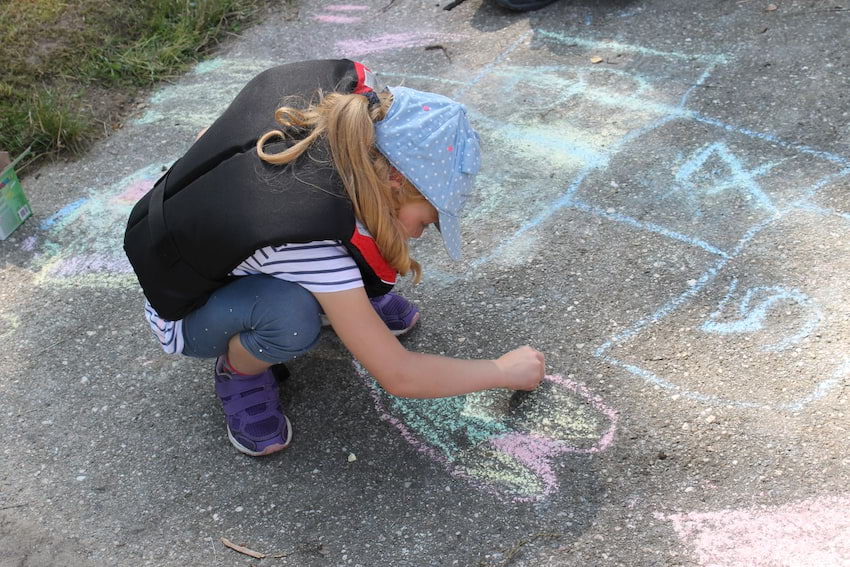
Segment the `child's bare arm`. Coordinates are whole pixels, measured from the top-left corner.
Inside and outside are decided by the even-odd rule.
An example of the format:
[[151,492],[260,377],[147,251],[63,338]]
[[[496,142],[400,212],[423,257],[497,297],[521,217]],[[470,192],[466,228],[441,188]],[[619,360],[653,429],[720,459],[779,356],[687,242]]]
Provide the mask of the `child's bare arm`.
[[411,352],[405,349],[389,331],[384,323],[375,312],[362,288],[339,292],[315,294],[339,337],[351,352],[390,394],[402,397],[428,398],[458,395],[491,388],[534,389],[544,377],[544,355],[528,346],[510,352],[496,360],[465,360]]

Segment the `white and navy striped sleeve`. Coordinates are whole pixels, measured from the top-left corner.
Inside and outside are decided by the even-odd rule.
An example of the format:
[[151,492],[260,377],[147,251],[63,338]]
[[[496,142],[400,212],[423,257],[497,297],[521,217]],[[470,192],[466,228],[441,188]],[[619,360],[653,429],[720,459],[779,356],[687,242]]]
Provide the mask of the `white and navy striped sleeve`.
[[233,270],[231,275],[238,276],[257,274],[268,274],[283,280],[299,284],[310,292],[332,292],[364,287],[359,268],[344,246],[334,239],[304,243],[299,243],[265,247],[258,250]]
[[152,331],[159,341],[164,351],[169,354],[181,353],[184,347],[184,343],[182,333],[182,320],[176,321],[170,321],[162,319],[147,300],[145,303],[145,316],[150,325]]

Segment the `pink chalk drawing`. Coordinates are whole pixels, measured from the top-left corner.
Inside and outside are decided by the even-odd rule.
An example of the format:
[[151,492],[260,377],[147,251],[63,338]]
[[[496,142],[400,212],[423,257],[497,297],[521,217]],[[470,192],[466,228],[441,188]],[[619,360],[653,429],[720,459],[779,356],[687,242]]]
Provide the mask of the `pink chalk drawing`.
[[329,11],[365,11],[369,10],[369,6],[363,5],[329,5],[324,8]]
[[584,385],[558,375],[547,375],[539,388],[513,406],[510,391],[496,390],[434,400],[416,400],[397,398],[383,391],[360,364],[354,361],[356,371],[368,386],[380,417],[394,426],[414,448],[442,465],[452,476],[466,480],[480,490],[517,502],[539,501],[557,492],[559,485],[553,461],[560,456],[570,454],[586,455],[604,451],[613,443],[619,415]]
[[112,202],[118,204],[133,205],[145,195],[152,187],[157,178],[149,176],[144,177],[130,181],[128,185],[124,186],[119,194],[112,198]]
[[356,23],[362,21],[362,18],[354,16],[347,16],[328,14],[317,14],[312,16],[314,20],[326,23],[344,24],[347,23]]
[[821,496],[779,506],[764,506],[738,510],[724,510],[712,512],[694,512],[667,516],[680,539],[693,550],[701,565],[713,567],[833,567],[850,566],[850,496]]
[[336,42],[337,46],[345,56],[360,56],[390,50],[414,47],[422,47],[440,41],[455,41],[462,38],[455,35],[441,33],[421,32],[412,32],[410,33],[388,34],[364,40],[344,40]]

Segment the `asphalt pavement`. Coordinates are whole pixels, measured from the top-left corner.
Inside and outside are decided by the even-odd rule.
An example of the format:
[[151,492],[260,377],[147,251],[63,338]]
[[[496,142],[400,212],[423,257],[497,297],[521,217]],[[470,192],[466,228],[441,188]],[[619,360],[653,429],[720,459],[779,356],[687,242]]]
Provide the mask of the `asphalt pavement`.
[[[845,1],[562,0],[531,14],[507,12],[488,0],[468,0],[447,11],[437,2],[303,0],[297,12],[273,13],[179,79],[156,90],[123,127],[76,161],[49,164],[22,178],[35,215],[0,245],[0,432],[0,565],[21,566],[617,566],[850,566],[850,421],[847,386],[850,369],[850,130],[848,123],[850,5]],[[413,247],[426,272],[423,283],[399,288],[422,308],[421,324],[403,341],[410,350],[488,359],[529,343],[547,355],[547,380],[528,396],[495,391],[437,401],[405,401],[382,392],[329,330],[315,350],[293,362],[281,390],[295,436],[287,451],[259,460],[241,455],[229,444],[213,387],[211,362],[165,355],[145,325],[141,293],[122,251],[123,226],[132,205],[255,73],[281,62],[345,56],[366,63],[384,83],[440,92],[464,102],[482,138],[484,160],[477,191],[464,216],[465,260],[452,264],[432,232]],[[228,547],[221,538],[265,555],[259,559]]]

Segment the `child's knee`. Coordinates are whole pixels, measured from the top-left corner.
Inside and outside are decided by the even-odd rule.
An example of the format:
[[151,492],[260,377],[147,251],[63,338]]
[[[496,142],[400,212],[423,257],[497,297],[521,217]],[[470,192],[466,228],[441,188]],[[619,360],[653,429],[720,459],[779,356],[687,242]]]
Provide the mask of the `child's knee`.
[[320,312],[318,303],[310,293],[294,283],[283,296],[277,297],[275,301],[266,301],[264,307],[264,314],[260,317],[251,333],[253,339],[269,358],[281,362],[310,350],[317,342],[321,332]]

